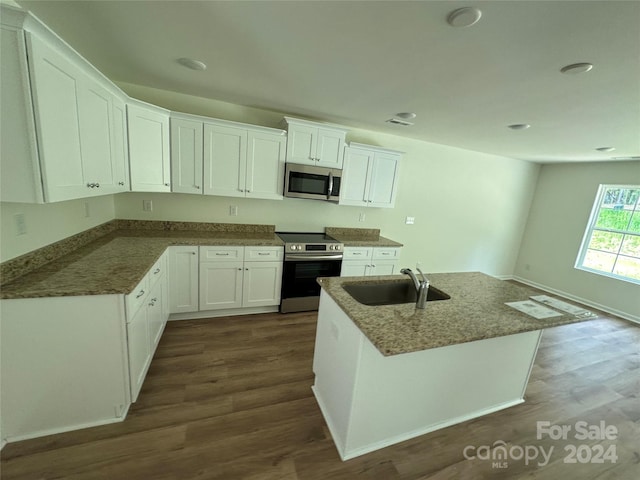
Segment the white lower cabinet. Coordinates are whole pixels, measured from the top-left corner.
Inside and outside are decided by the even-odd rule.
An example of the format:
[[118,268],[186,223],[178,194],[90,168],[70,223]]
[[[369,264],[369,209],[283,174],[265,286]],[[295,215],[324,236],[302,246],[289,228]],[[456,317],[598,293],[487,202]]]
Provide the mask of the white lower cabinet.
[[357,276],[390,275],[398,273],[398,260],[400,252],[400,247],[345,247],[340,277]]
[[199,263],[198,246],[172,246],[167,250],[169,267],[168,270],[169,275],[168,302],[168,309],[170,314],[191,312],[195,312],[199,310],[199,286],[198,267]]
[[149,272],[133,291],[125,300],[127,311],[127,339],[131,402],[136,401],[156,348],[167,321],[169,314],[165,297],[167,293],[166,252],[154,265]]
[[283,247],[200,247],[200,310],[212,310],[254,307],[274,306],[280,304],[280,294],[282,270]]

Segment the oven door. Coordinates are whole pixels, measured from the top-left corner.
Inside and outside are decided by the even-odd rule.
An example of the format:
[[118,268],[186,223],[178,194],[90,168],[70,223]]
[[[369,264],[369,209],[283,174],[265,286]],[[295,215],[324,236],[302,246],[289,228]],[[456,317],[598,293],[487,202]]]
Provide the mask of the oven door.
[[321,286],[315,280],[319,277],[336,277],[340,275],[342,260],[342,255],[292,256],[286,256],[283,266],[283,271],[280,312],[284,313],[296,311],[304,311],[317,310],[318,306]]

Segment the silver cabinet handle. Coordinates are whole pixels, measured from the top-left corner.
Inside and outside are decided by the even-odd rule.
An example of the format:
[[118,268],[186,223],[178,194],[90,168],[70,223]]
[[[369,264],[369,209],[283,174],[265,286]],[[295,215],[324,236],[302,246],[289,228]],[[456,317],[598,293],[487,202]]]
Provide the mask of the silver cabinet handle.
[[200,186],[196,185],[194,186],[196,189],[200,189]]
[[168,183],[164,183],[164,187],[165,186],[169,187],[171,185]]
[[245,268],[245,271],[249,271],[249,268]]
[[125,185],[125,183],[121,181],[122,182],[118,182],[118,185],[123,186]]
[[99,188],[101,186],[99,185],[101,184],[97,183],[95,184],[96,188]]
[[191,252],[192,255],[196,255],[196,252]]
[[139,294],[135,297],[138,298],[140,298],[143,294],[144,296],[145,291],[143,290],[141,290]]
[[160,272],[161,270],[162,269],[158,268],[153,272],[154,274],[154,275]]
[[242,268],[239,268],[236,270],[241,271],[242,271]]

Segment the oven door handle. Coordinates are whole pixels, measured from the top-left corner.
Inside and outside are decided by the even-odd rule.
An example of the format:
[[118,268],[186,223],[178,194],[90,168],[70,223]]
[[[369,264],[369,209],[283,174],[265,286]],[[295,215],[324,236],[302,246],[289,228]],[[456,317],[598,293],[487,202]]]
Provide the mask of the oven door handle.
[[342,260],[343,255],[339,254],[337,255],[315,255],[311,256],[305,255],[285,255],[284,260],[287,261],[306,261],[329,260]]

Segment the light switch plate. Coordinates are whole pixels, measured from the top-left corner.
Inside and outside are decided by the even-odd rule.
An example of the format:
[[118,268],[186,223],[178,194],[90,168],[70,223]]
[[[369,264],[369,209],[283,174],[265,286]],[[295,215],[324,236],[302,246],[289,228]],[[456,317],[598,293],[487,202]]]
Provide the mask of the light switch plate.
[[415,222],[415,217],[413,217],[407,216],[405,220],[405,224],[409,225],[413,225]]

